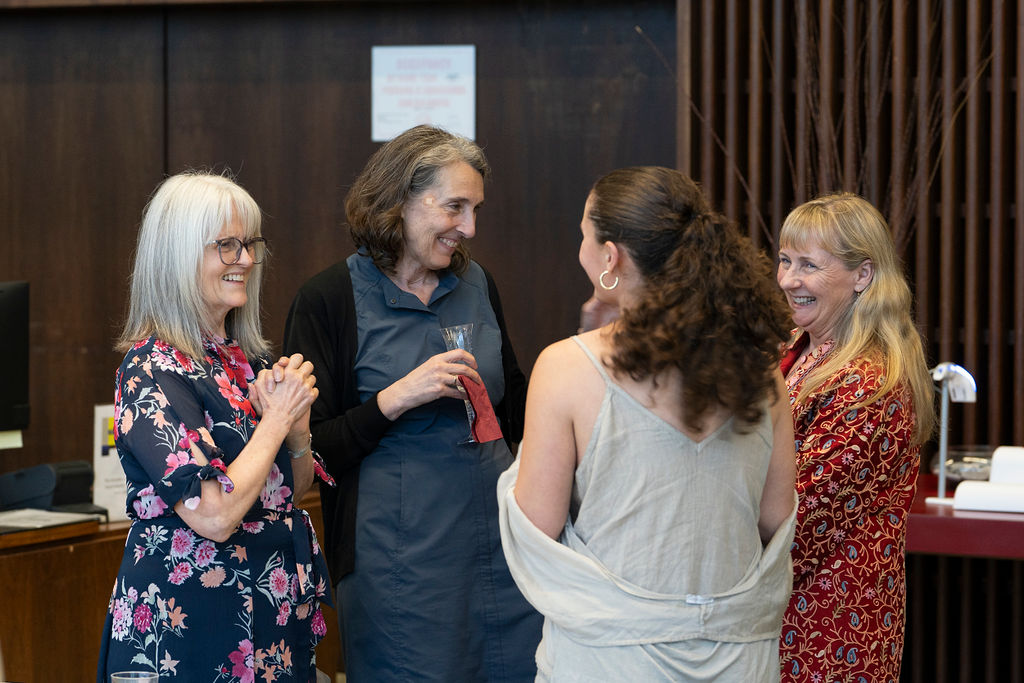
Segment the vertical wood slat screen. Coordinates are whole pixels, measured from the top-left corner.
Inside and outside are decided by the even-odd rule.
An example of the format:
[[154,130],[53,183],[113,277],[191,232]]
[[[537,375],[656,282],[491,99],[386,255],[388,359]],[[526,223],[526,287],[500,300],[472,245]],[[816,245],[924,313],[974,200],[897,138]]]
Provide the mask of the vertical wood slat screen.
[[915,683],[998,683],[1024,680],[1024,658],[1021,654],[1022,622],[1024,615],[1024,562],[998,559],[912,555],[907,558],[908,580],[907,635],[900,681]]
[[929,362],[953,361],[965,366],[978,381],[978,403],[951,406],[950,444],[1024,444],[1024,136],[1024,0],[988,0],[984,2],[870,0],[756,0],[720,3],[712,0],[678,0],[678,164],[704,185],[714,204],[749,228],[750,236],[773,255],[780,224],[791,207],[818,194],[838,190],[856,191],[877,205],[890,222],[915,294],[915,319],[925,338]]
[[[747,3],[677,0],[678,166],[702,183],[714,204],[748,228],[749,236],[773,255],[780,225],[791,207],[818,194],[839,189],[858,192],[877,205],[890,222],[915,295],[914,315],[925,340],[929,364],[950,360],[965,366],[978,380],[978,404],[951,406],[950,444],[1024,444],[1024,0],[988,0],[964,3],[957,0],[751,0]],[[910,555],[906,644],[901,681],[1024,681],[1024,562]],[[745,109],[746,131],[736,128]]]

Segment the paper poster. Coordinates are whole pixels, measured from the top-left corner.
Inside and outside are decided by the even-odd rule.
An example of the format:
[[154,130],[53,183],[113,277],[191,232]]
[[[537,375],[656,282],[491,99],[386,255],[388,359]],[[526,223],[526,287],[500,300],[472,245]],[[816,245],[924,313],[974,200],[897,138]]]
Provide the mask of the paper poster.
[[446,45],[442,46],[372,46],[372,141],[383,142],[416,125],[431,124],[471,139],[475,138],[475,45]]
[[128,520],[125,510],[127,487],[125,476],[114,445],[114,404],[94,405],[94,463],[93,503],[108,510],[108,521]]

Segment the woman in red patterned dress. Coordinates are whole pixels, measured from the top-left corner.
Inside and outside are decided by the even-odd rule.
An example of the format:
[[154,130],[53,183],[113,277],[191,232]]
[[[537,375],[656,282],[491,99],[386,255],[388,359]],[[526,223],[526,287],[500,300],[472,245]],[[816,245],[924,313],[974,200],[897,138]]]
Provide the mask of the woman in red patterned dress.
[[793,550],[794,588],[782,629],[780,650],[783,681],[881,683],[898,680],[904,639],[905,583],[904,551],[907,515],[915,494],[920,445],[930,437],[934,421],[933,389],[919,336],[911,318],[911,296],[886,222],[871,204],[854,194],[821,196],[792,210],[780,233],[778,280],[789,301],[797,329],[782,362],[794,416],[799,504]]

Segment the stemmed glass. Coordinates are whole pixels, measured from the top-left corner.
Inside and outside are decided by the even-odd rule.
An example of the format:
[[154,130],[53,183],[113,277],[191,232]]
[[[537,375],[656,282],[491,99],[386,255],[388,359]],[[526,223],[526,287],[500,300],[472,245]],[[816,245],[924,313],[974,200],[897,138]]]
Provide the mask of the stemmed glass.
[[[442,328],[441,331],[447,350],[463,349],[472,354],[472,341],[473,323],[466,323]],[[464,401],[470,428],[469,434],[466,439],[458,442],[460,444],[468,444],[476,442],[472,434],[472,427],[475,416],[475,412],[470,401],[466,398]]]

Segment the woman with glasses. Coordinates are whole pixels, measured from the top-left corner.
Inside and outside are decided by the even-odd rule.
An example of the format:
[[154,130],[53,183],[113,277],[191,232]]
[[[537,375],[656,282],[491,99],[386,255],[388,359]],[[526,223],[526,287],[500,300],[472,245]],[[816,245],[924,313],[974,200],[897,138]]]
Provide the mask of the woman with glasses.
[[138,239],[127,320],[117,346],[127,354],[115,377],[115,443],[128,483],[127,512],[132,522],[108,611],[99,662],[97,683],[106,683],[111,672],[130,670],[158,671],[161,680],[214,681],[316,681],[314,647],[326,631],[319,603],[328,597],[327,569],[307,515],[292,504],[310,488],[315,474],[329,480],[310,449],[309,410],[318,393],[312,365],[297,354],[273,363],[259,324],[259,298],[266,244],[260,235],[261,211],[247,192],[225,176],[186,172],[163,181],[146,207]]
[[[541,620],[525,601],[510,577],[500,546],[495,487],[499,475],[514,460],[507,443],[520,438],[526,386],[508,338],[494,281],[469,255],[464,242],[473,237],[489,166],[481,149],[474,142],[430,126],[416,126],[383,145],[369,161],[347,195],[346,211],[357,252],[306,282],[294,300],[285,331],[285,350],[300,351],[317,365],[321,392],[312,410],[312,439],[339,481],[338,492],[324,491],[325,545],[339,598],[348,683],[407,680],[469,683],[476,681],[525,681],[534,679],[533,653],[540,638]],[[473,382],[481,383],[503,433],[467,444],[469,428],[464,401]],[[447,350],[441,329],[472,322],[472,350]]]

